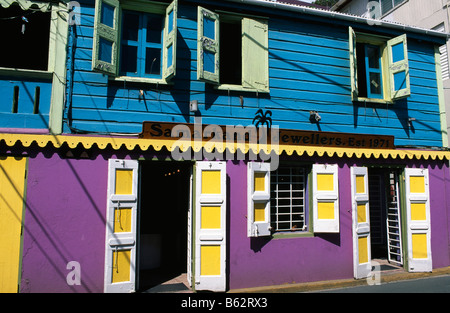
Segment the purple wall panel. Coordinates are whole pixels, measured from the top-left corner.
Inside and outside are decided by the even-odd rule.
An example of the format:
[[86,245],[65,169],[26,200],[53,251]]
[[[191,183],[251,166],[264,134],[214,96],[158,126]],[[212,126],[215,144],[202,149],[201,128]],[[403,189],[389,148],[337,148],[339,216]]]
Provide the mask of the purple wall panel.
[[[107,174],[108,162],[100,156],[93,160],[62,159],[55,153],[49,158],[42,154],[38,154],[35,158],[30,158],[29,163],[24,235],[21,286],[21,292],[103,292],[105,229]],[[69,261],[79,262],[81,271],[81,285],[69,285],[66,280],[73,268],[66,269]]]

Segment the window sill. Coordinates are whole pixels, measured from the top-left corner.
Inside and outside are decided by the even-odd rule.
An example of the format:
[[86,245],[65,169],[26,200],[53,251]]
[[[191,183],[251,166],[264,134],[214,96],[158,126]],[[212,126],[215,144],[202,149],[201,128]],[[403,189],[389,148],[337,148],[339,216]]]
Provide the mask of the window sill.
[[391,100],[379,99],[372,98],[368,98],[358,97],[356,101],[357,102],[375,103],[382,104],[392,104],[395,103]]
[[48,71],[36,70],[24,69],[10,68],[0,67],[0,75],[3,76],[17,77],[32,78],[48,79],[52,79],[53,75],[53,73]]
[[282,232],[274,233],[272,236],[273,239],[277,239],[296,238],[307,238],[314,237],[314,234],[311,232],[305,231],[303,232]]
[[254,93],[268,93],[271,91],[268,89],[262,89],[250,88],[246,88],[241,85],[226,84],[222,84],[218,86],[213,87],[218,90],[233,91],[256,92]]
[[137,77],[123,76],[119,76],[117,77],[110,77],[110,80],[121,82],[141,83],[153,84],[162,85],[169,85],[171,84],[164,79],[148,78]]

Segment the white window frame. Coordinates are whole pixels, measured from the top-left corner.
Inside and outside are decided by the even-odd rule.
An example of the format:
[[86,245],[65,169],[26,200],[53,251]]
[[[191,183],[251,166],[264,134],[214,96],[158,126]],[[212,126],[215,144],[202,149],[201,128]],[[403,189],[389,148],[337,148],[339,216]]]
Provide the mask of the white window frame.
[[[174,0],[169,4],[139,0],[124,1],[116,0],[96,0],[96,9],[94,27],[94,37],[92,61],[92,69],[108,75],[111,80],[144,83],[168,84],[176,73],[177,26],[178,0]],[[141,13],[151,13],[165,15],[164,28],[162,42],[162,69],[161,78],[155,78],[122,76],[119,75],[120,61],[120,46],[122,10],[126,10],[135,11]],[[112,55],[111,63],[101,61],[98,56],[99,46],[99,37],[106,38],[113,42]],[[114,17],[114,24],[113,29],[100,23],[101,6],[105,2],[115,8]],[[169,21],[169,14],[172,14],[173,18],[172,31],[168,33]],[[168,62],[168,48],[172,46],[172,62]]]
[[[351,88],[351,95],[352,101],[380,103],[394,103],[394,101],[410,96],[411,94],[407,39],[406,34],[393,38],[357,32],[351,27],[349,27],[349,46],[350,66]],[[383,99],[363,97],[359,97],[358,69],[357,62],[358,58],[356,50],[357,43],[369,44],[379,46],[381,51],[381,79],[383,86]],[[400,43],[403,44],[404,55],[403,60],[395,62],[393,59],[392,47]],[[405,88],[397,90],[395,90],[394,75],[405,70]]]
[[[266,18],[246,16],[235,13],[218,11],[214,12],[198,6],[198,19],[197,26],[198,30],[197,69],[197,79],[209,83],[214,84],[216,89],[223,90],[232,90],[258,92],[265,93],[269,93],[269,72],[268,39],[268,22]],[[221,17],[224,18],[240,19],[242,24],[242,84],[220,84],[220,28],[219,26]],[[203,67],[203,54],[205,50],[215,53],[216,68],[214,73],[206,72]],[[203,32],[203,22],[205,16],[215,21],[215,38],[209,38],[205,39]],[[252,51],[250,54],[245,51]]]
[[[271,221],[272,228],[274,233],[292,232],[293,233],[303,233],[309,231],[309,205],[307,197],[307,183],[309,170],[306,166],[290,164],[280,165],[276,172],[271,173],[271,180],[270,184],[271,188],[271,203],[270,207]],[[292,200],[299,200],[292,197],[292,168],[299,169],[303,172],[302,183],[303,185],[301,190],[295,190],[295,192],[303,192],[303,204],[294,206],[298,207],[303,207],[301,212],[293,212],[293,207]],[[290,181],[285,183],[291,185],[290,189],[285,191],[290,193],[289,197],[278,198],[278,194],[279,192],[278,187],[280,183],[275,181],[279,176],[278,171],[281,168],[288,168],[290,172],[289,177]],[[288,229],[282,229],[278,228],[278,215],[290,215],[289,222],[291,227]],[[290,212],[288,213],[278,213],[278,200],[284,200],[289,200]],[[293,220],[292,216],[298,214],[303,214],[303,221],[299,220]],[[294,228],[294,222],[303,223],[302,228]],[[274,193],[277,197],[272,197]]]

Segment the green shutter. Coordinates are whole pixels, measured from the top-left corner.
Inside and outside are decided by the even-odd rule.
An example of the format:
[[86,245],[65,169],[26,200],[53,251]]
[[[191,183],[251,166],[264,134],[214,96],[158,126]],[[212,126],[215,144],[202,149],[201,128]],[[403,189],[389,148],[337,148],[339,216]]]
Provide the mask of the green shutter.
[[167,80],[175,76],[176,70],[176,57],[177,35],[177,21],[178,1],[174,0],[166,9],[165,25],[164,33],[163,62],[163,77]]
[[269,91],[269,86],[268,82],[269,78],[268,71],[269,67],[268,60],[268,26],[266,21],[260,21],[247,18],[242,18],[242,56],[243,58],[242,63],[243,73],[242,84],[244,88],[249,88],[264,91]]
[[356,35],[352,27],[349,27],[349,48],[350,62],[351,84],[351,96],[353,101],[356,101],[358,97],[358,87],[357,66],[356,44]]
[[197,61],[197,79],[213,83],[219,83],[219,15],[202,7],[198,7],[198,38]]
[[119,17],[118,19],[119,11],[119,0],[96,0],[96,8],[94,28],[93,58],[92,63],[93,69],[103,72],[109,75],[116,75],[117,71],[118,49]]
[[391,99],[394,100],[406,97],[410,95],[410,88],[409,67],[408,60],[407,43],[407,39],[406,35],[402,35],[388,41],[387,43],[389,60],[388,59],[389,64],[390,90]]

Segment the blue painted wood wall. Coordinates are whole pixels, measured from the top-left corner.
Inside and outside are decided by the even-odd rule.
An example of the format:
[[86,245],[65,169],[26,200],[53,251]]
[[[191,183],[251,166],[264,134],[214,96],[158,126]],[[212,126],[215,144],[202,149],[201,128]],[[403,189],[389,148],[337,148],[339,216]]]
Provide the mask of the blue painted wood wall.
[[[91,71],[94,15],[94,0],[81,3],[81,24],[74,27],[76,44],[74,55],[73,89],[66,105],[64,131],[71,132],[75,130],[99,133],[141,133],[143,121],[156,121],[188,123],[194,122],[194,114],[189,112],[189,100],[199,100],[199,110],[196,116],[201,116],[204,124],[237,125],[250,125],[257,109],[271,110],[273,123],[281,128],[292,129],[370,134],[395,135],[395,145],[442,146],[434,52],[434,44],[426,41],[419,41],[417,35],[408,34],[408,41],[411,89],[411,96],[394,104],[353,104],[350,95],[350,67],[348,47],[348,24],[331,20],[320,20],[314,17],[303,17],[299,13],[275,16],[273,11],[258,8],[257,15],[269,15],[269,79],[270,94],[257,94],[253,92],[223,91],[216,90],[210,85],[196,80],[197,38],[197,3],[180,1],[178,16],[177,74],[173,86],[141,85],[130,83],[108,81],[108,76]],[[323,119],[319,124],[311,123],[308,116],[311,110],[318,111]],[[407,121],[410,116],[416,119],[411,129]],[[394,36],[400,34],[385,29],[386,34]],[[138,96],[140,89],[144,90],[144,98]],[[381,29],[367,27],[368,31]],[[240,95],[244,100],[242,107],[240,100]]]

